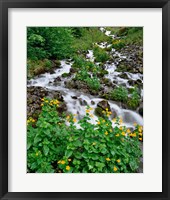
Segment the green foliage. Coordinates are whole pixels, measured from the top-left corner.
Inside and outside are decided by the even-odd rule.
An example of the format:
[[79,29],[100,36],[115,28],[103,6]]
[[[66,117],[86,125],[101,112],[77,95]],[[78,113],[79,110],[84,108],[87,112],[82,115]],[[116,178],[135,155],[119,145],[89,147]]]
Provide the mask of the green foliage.
[[[142,127],[137,125],[133,132],[128,129],[124,126],[121,127],[122,119],[118,118],[114,119],[115,125],[113,129],[112,124],[108,117],[111,114],[107,109],[104,113],[104,118],[100,117],[96,125],[90,123],[89,121],[92,116],[90,113],[91,108],[88,107],[86,111],[86,115],[78,122],[81,128],[77,129],[75,125],[76,119],[71,115],[60,117],[56,109],[59,106],[60,102],[56,100],[43,99],[42,107],[42,111],[37,121],[31,118],[28,119],[27,124],[28,125],[27,132],[27,156],[28,170],[29,172],[44,173],[60,172],[65,173],[69,172],[76,173],[128,173],[135,172],[139,168],[140,158],[142,154],[140,147],[140,140],[142,140]],[[69,126],[66,126],[65,122],[69,123]]]
[[99,79],[96,77],[89,78],[89,77],[85,79],[85,82],[87,82],[87,85],[92,89],[96,91],[98,91],[100,88],[101,87]]
[[112,43],[112,48],[116,49],[117,50],[121,49],[121,48],[125,47],[125,42],[122,40],[114,40],[113,45]]
[[109,56],[105,50],[97,46],[95,46],[94,49],[94,54],[96,62],[107,62],[105,61],[109,60]]
[[[96,125],[89,123],[90,117],[88,112],[85,117],[81,120],[79,122],[81,129],[76,129],[74,125],[75,124],[71,124],[72,128],[72,132],[68,136],[68,141],[66,149],[65,154],[58,162],[59,163],[59,167],[63,172],[82,173],[128,173],[135,172],[138,168],[140,163],[139,159],[142,154],[139,145],[139,132],[137,128],[134,133],[129,132],[130,130],[125,127],[119,127],[120,123],[119,117],[116,121],[114,129],[112,127],[111,121],[107,118],[100,118]],[[64,165],[60,162],[64,160]],[[69,165],[69,170],[65,169]]]
[[74,41],[73,42],[73,49],[74,47],[75,51],[78,51],[83,52],[93,48],[93,44],[97,42],[97,43],[109,41],[110,39],[110,38],[100,31],[100,29],[96,27],[76,27],[77,31],[81,32],[80,37],[76,37]]
[[56,110],[56,106],[58,106],[58,101],[54,101],[50,102],[47,98],[44,103],[42,105],[42,111],[37,121],[30,119],[27,122],[27,158],[28,170],[31,172],[47,173],[51,173],[55,172],[55,169],[54,169],[52,164],[62,156],[65,150],[67,144],[65,138],[67,134],[67,127],[62,123],[60,122],[62,121],[61,117],[59,117],[58,113]]
[[73,53],[73,49],[71,48],[71,44],[73,39],[72,32],[70,28],[56,27],[28,27],[27,32],[27,42],[28,58],[34,60],[48,58],[61,59],[69,57]]
[[135,109],[139,106],[140,98],[139,92],[137,87],[134,87],[130,98],[129,97],[127,104],[128,102],[128,105],[131,109]]
[[116,101],[127,102],[128,98],[128,91],[125,87],[121,86],[120,86],[116,88],[110,93],[110,95],[111,99]]

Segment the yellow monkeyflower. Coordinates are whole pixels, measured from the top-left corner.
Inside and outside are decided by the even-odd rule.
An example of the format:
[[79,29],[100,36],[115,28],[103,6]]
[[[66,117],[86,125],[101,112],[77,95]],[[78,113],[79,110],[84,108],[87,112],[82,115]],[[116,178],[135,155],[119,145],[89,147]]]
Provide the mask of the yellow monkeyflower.
[[136,126],[137,126],[137,123],[135,121],[133,125]]
[[119,134],[114,135],[117,137],[119,137]]
[[44,98],[40,99],[43,101],[44,101]]
[[72,159],[68,159],[69,163],[71,160]]
[[136,137],[136,133],[133,133],[133,137]]
[[89,113],[91,111],[87,109],[86,112],[87,113]]
[[56,163],[60,164],[61,162],[61,160],[60,160]]
[[103,124],[105,121],[106,120],[102,120]]
[[122,124],[123,123],[123,119],[121,118],[120,117],[119,123]]
[[116,172],[118,170],[116,166],[114,166],[113,170]]
[[112,121],[115,122],[116,122],[116,118],[113,118]]
[[102,112],[103,113],[105,113],[104,109]]
[[118,128],[121,130],[124,128],[122,126]]
[[35,122],[34,118],[33,120],[32,118],[32,122]]
[[110,161],[111,159],[110,158],[106,158],[106,161]]
[[91,115],[89,116],[93,118],[95,116],[93,114],[89,114]]
[[144,134],[140,133],[139,132],[139,136],[142,136]]
[[116,161],[119,163],[122,161],[119,159]]
[[107,131],[103,134],[108,135],[108,132]]
[[142,141],[142,138],[139,138],[140,141]]
[[70,170],[70,166],[66,166],[66,170],[69,171]]
[[61,164],[65,164],[65,161],[63,160],[62,159]]
[[100,121],[98,121],[97,124],[100,124]]
[[105,125],[108,126],[108,124]]
[[44,101],[47,103],[48,103],[48,100]]
[[69,114],[66,118],[68,121],[70,118]]
[[127,129],[127,133],[130,133],[131,132],[130,129]]
[[106,108],[106,111],[108,111],[108,108]]
[[41,104],[41,106],[44,106],[44,104]]
[[143,131],[141,127],[137,130],[140,132],[142,132]]
[[73,120],[74,124],[77,120],[78,119],[74,118]]
[[93,110],[94,109],[90,107],[89,110]]
[[124,136],[127,134],[124,132],[120,133]]

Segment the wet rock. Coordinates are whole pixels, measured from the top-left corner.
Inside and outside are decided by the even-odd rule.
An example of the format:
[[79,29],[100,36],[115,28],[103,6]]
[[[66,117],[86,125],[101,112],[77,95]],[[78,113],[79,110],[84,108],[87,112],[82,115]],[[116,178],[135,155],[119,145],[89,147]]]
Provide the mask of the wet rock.
[[84,106],[88,105],[86,101],[84,99],[80,98],[79,99],[80,105]]
[[125,79],[129,79],[128,75],[125,73],[123,73],[119,75],[119,77]]
[[59,68],[61,66],[61,62],[59,60],[55,60],[53,61],[55,65],[55,67]]
[[101,101],[97,104],[97,107],[99,107],[103,109],[104,110],[106,110],[107,107],[110,112],[110,106],[108,102],[109,101],[103,100]]
[[77,96],[72,96],[71,95],[72,99],[77,99]]
[[92,99],[91,104],[94,105],[95,105],[95,103]]

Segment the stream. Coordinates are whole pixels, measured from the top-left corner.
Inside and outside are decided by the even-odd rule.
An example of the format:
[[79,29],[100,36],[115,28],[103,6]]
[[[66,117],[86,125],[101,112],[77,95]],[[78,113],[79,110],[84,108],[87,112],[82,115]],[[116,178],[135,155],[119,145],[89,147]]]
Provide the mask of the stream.
[[[61,60],[61,64],[60,68],[55,69],[53,73],[45,73],[38,76],[33,79],[29,80],[27,85],[28,87],[33,86],[37,87],[39,86],[52,91],[59,91],[61,92],[67,107],[67,111],[73,114],[76,114],[77,121],[78,121],[86,115],[86,109],[87,105],[94,109],[89,113],[93,115],[90,122],[96,125],[98,118],[95,114],[95,110],[98,103],[105,99],[100,98],[84,93],[79,90],[66,88],[65,81],[71,80],[74,75],[72,75],[66,78],[60,76],[65,73],[69,73],[73,63],[71,60]],[[143,84],[143,75],[139,73],[124,72],[129,79],[119,77],[123,73],[115,71],[119,62],[123,59],[128,59],[128,57],[118,52],[114,49],[112,49],[111,54],[118,57],[117,61],[112,63],[106,62],[103,67],[109,72],[104,76],[116,85],[122,85],[128,88],[133,87],[128,83],[128,79],[132,80],[140,80]],[[111,112],[116,114],[116,116],[122,117],[123,121],[123,125],[130,128],[134,128],[134,122],[138,124],[143,126],[143,118],[136,112],[128,109],[124,109],[119,106],[119,104],[110,100],[107,100],[110,106]],[[93,63],[95,59],[92,50],[88,50],[85,58]],[[96,44],[101,48],[105,48],[111,46],[105,42],[104,43]],[[105,34],[113,38],[116,37],[106,30]],[[141,98],[143,95],[143,90],[141,90]],[[60,80],[55,83],[56,78]],[[78,122],[76,125],[78,129],[79,127]],[[114,117],[111,115],[110,120]],[[102,29],[101,27],[101,31],[105,31]],[[114,122],[112,122],[112,123],[114,127]],[[95,63],[97,65],[99,64]]]

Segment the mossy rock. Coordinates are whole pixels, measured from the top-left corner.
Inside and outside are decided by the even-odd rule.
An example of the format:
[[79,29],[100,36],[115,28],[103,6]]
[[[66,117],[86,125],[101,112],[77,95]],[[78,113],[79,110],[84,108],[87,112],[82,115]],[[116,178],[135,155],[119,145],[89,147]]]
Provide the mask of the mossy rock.
[[55,60],[54,62],[56,67],[60,67],[61,66],[61,62],[59,60]]
[[64,73],[60,76],[64,77],[64,78],[69,76],[71,74],[67,73]]

